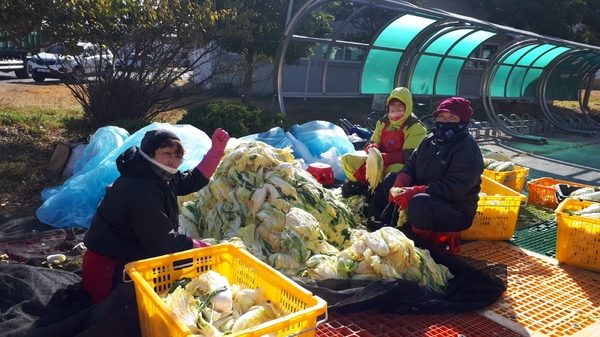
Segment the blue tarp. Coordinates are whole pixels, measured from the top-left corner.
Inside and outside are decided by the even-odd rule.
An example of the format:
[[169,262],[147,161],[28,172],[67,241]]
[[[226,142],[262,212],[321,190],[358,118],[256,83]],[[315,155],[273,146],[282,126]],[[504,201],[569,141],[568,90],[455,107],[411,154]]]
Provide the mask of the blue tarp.
[[[115,161],[118,156],[131,146],[139,146],[144,135],[147,131],[158,128],[168,128],[179,136],[186,150],[180,170],[186,170],[195,167],[211,146],[211,139],[205,132],[190,125],[174,125],[166,123],[153,123],[130,135],[124,129],[112,126],[102,127],[95,132],[80,158],[75,162],[72,176],[60,186],[46,189],[42,192],[43,205],[35,212],[41,222],[58,228],[73,227],[88,227],[98,205],[105,193],[105,189],[119,176]],[[354,152],[354,148],[343,130],[338,126],[329,122],[320,121],[291,126],[289,133],[280,128],[274,128],[266,132],[230,140],[229,146],[235,146],[236,142],[261,141],[277,148],[291,147],[295,157],[307,164],[315,162],[323,162],[331,165],[336,179],[343,180],[345,176],[339,164],[339,158],[343,153]]]

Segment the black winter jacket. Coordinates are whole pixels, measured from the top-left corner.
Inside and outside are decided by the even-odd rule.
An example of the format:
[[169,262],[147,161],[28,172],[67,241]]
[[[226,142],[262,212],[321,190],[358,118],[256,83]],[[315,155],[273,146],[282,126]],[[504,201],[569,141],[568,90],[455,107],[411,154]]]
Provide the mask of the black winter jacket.
[[179,211],[177,197],[195,192],[207,185],[209,180],[196,168],[182,172],[178,171],[168,183],[164,182],[152,169],[149,162],[140,155],[137,147],[131,147],[117,158],[117,165],[120,175],[108,188],[93,218],[90,226],[84,237],[84,245],[96,253],[126,263],[133,261],[191,249],[193,245],[192,239],[182,234],[177,235]]
[[406,163],[402,171],[408,174],[412,179],[412,185],[426,185],[428,193],[455,204],[467,215],[474,219],[478,204],[481,181],[481,175],[484,169],[483,158],[479,147],[473,136],[467,133],[442,144],[436,144],[433,134],[424,139]]

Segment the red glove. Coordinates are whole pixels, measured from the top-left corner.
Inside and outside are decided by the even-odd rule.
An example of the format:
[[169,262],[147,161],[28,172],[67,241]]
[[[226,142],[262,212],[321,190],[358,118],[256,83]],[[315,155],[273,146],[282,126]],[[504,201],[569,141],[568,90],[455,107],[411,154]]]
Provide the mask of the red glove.
[[397,175],[394,182],[393,187],[406,187],[411,186],[412,182],[412,181],[411,177],[406,173],[402,172],[398,174]]
[[369,153],[369,149],[373,148],[373,147],[375,148],[379,148],[379,145],[376,143],[370,143],[364,147],[366,148],[364,149],[367,154]]
[[383,159],[384,165],[386,167],[393,164],[399,163],[403,163],[404,161],[404,156],[402,152],[398,152],[396,153],[381,153]]
[[206,247],[210,246],[210,244],[200,241],[201,240],[192,239],[193,243],[193,248],[199,248]]
[[395,197],[392,198],[392,201],[396,203],[399,207],[399,210],[402,210],[408,207],[409,203],[413,196],[420,193],[426,193],[426,185],[419,185],[421,186],[406,187],[402,187],[403,192]]

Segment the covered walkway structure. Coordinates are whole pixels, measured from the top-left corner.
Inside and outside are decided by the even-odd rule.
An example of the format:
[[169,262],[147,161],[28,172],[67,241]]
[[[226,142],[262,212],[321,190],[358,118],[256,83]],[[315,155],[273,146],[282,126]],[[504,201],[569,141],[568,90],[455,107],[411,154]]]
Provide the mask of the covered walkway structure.
[[[328,12],[333,0],[307,1],[290,19],[281,41],[275,63],[274,90],[277,94],[280,110],[285,114],[284,97],[329,98],[344,98],[388,94],[394,87],[407,86],[415,98],[428,98],[431,102],[452,96],[480,99],[488,119],[485,125],[513,139],[536,143],[547,143],[547,139],[536,134],[536,128],[549,124],[565,132],[594,136],[600,124],[592,119],[581,103],[580,91],[583,85],[600,68],[600,47],[583,44],[515,29],[436,9],[421,8],[403,1],[381,0],[357,1],[341,1],[346,14],[341,18],[338,11],[336,25],[331,35],[325,38],[319,38],[296,34],[304,19],[320,11]],[[321,46],[323,54],[315,68],[320,72],[318,90],[291,91],[284,88],[284,62],[288,49],[296,43],[309,43]],[[505,116],[494,108],[494,100],[511,101],[527,101],[539,104],[544,116],[543,121],[527,116]],[[553,100],[578,100],[584,115],[563,117],[551,112],[547,103]],[[340,59],[354,61],[356,75],[352,78],[333,69],[332,64]],[[339,81],[353,82],[353,85],[334,85]]]

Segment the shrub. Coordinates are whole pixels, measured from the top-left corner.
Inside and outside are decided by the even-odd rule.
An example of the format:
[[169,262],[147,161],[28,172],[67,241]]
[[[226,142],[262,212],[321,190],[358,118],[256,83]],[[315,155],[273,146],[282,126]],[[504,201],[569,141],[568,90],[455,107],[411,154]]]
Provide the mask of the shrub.
[[266,110],[262,110],[254,106],[224,100],[220,100],[189,109],[188,111],[178,123],[181,124],[189,124],[205,132],[210,136],[217,128],[222,128],[228,132],[231,136],[237,138],[267,131],[274,127],[280,127],[285,130],[294,123],[288,116],[280,113]]
[[115,126],[120,127],[128,131],[129,134],[131,135],[138,131],[144,127],[150,124],[150,123],[144,120],[126,120],[121,119],[113,121],[112,125]]
[[[87,102],[83,103],[84,110],[91,120],[96,126],[100,126],[113,124],[116,120],[147,120],[149,112],[153,104],[152,98],[151,87],[145,86],[134,80],[130,79],[121,79],[110,81],[101,81],[88,84],[87,91]],[[80,90],[81,96],[80,102],[85,98],[86,92]]]

